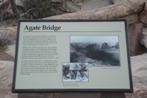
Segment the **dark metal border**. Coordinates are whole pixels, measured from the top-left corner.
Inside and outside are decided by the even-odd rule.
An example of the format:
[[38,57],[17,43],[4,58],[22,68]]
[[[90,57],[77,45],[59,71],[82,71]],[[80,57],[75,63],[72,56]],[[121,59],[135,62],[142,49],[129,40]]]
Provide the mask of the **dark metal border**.
[[[125,19],[105,19],[101,20],[18,20],[17,37],[16,44],[15,55],[14,70],[13,75],[12,92],[15,93],[62,93],[60,92],[65,93],[70,93],[68,92],[77,93],[97,93],[95,92],[100,93],[131,93],[133,92],[132,75],[131,68],[130,57],[129,53],[128,36],[128,27],[127,20]],[[15,85],[16,75],[17,67],[18,51],[20,50],[18,50],[20,29],[20,23],[23,22],[120,22],[120,21],[124,22],[125,31],[126,39],[127,54],[128,64],[129,79],[130,81],[130,89],[120,89],[122,88],[118,89],[117,88],[115,89],[81,89],[83,88],[79,89],[15,89]]]

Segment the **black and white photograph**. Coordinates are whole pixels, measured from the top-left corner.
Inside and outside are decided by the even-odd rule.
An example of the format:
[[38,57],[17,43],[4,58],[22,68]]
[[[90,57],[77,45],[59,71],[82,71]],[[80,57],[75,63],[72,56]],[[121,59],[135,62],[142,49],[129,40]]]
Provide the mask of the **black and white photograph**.
[[88,77],[88,63],[63,63],[62,68],[63,66],[63,82],[88,82],[89,78]]
[[73,63],[88,63],[89,66],[120,66],[120,57],[119,44],[119,40],[118,36],[70,36],[70,62]]

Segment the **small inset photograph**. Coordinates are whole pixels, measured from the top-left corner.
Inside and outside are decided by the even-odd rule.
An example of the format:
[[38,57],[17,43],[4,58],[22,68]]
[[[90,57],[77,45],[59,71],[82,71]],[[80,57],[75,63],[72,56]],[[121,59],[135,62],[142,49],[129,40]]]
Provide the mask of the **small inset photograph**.
[[70,62],[75,63],[88,63],[89,66],[120,66],[120,55],[119,44],[119,40],[118,36],[70,36]]
[[63,63],[62,68],[63,66],[62,70],[63,68],[63,82],[88,82],[89,78],[88,71],[88,63]]

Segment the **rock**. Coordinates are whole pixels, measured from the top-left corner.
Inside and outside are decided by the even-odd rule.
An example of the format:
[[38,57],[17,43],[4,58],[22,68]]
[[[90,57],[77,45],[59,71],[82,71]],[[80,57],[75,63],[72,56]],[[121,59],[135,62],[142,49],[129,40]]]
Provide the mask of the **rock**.
[[17,94],[13,94],[11,93],[12,83],[13,72],[14,62],[4,61],[0,61],[0,98],[17,98],[18,97]]
[[143,24],[141,23],[136,23],[129,25],[128,36],[129,34],[129,39],[130,53],[131,56],[139,54],[140,51],[142,51],[141,47],[140,38],[141,32],[142,34]]
[[139,19],[138,14],[132,14],[132,15],[125,17],[127,20],[129,25],[130,24],[131,24],[139,22]]
[[[134,91],[137,91],[135,90],[140,89],[140,91],[143,87],[146,91],[147,87],[146,84],[147,86],[147,70],[146,72],[147,68],[147,60],[146,62],[147,58],[147,53],[145,53],[145,54],[137,56],[131,57],[131,61],[133,76],[134,76],[133,79],[134,80],[136,81],[136,84],[140,82],[138,81],[142,81],[144,84],[145,82],[144,86],[140,87],[142,86],[138,87],[136,87],[138,86],[134,87]],[[144,77],[142,80],[141,77]]]
[[133,77],[134,93],[126,94],[127,97],[125,98],[146,98],[147,94],[147,53],[145,53],[145,54],[137,56],[135,56],[131,57],[131,62]]
[[[75,3],[80,3],[84,2],[84,0],[70,0]],[[87,0],[85,0],[85,1],[86,1]]]
[[71,1],[67,1],[67,8],[71,9],[71,11],[69,9],[68,12],[69,12],[82,11],[96,9],[110,5],[109,2],[109,0],[73,0]]
[[146,0],[144,10],[141,12],[139,16],[140,16],[140,20],[143,24],[144,23],[145,26],[147,26],[147,17],[146,19],[147,15],[147,2]]
[[62,3],[62,0],[51,0],[52,3]]
[[22,2],[20,1],[22,0],[14,0],[16,5],[19,6],[24,7]]
[[6,52],[8,54],[12,56],[13,57],[15,57],[15,44],[11,45],[8,45]]
[[0,5],[0,22],[14,17],[11,7],[10,2],[9,4],[9,0],[1,0]]
[[103,7],[110,5],[109,2],[109,0],[84,0],[81,5],[81,9],[82,11],[87,10],[97,9]]
[[145,46],[147,50],[147,28],[145,26],[143,29],[141,40],[141,44]]
[[7,0],[0,0],[0,8],[5,8],[3,7],[9,4],[9,1]]
[[67,12],[75,12],[80,11],[80,7],[76,5],[72,2],[71,1],[67,1]]
[[7,27],[5,28],[1,28],[0,33],[0,44],[1,46],[15,43],[16,39],[16,37],[17,27]]
[[12,27],[13,26],[9,27],[6,27],[3,31],[2,33],[4,33],[9,36],[10,36],[12,40],[16,40],[16,36],[17,28],[16,26]]
[[112,19],[125,17],[132,14],[135,14],[141,11],[144,7],[144,5],[143,7],[145,1],[135,0],[131,2],[123,2],[118,4],[112,5],[98,9],[91,10],[85,11],[80,11],[78,12],[65,14],[61,15],[55,16],[44,18],[45,19]]
[[114,4],[115,4],[119,3],[124,2],[129,0],[112,0]]

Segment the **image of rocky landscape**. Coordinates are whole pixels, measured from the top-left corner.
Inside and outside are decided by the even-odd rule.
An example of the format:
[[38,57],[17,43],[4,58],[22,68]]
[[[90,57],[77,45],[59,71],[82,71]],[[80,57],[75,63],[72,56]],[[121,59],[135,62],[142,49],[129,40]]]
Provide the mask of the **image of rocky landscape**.
[[70,46],[70,62],[87,63],[90,65],[88,66],[120,66],[120,54],[119,47],[118,36],[71,36],[70,39],[71,39]]
[[[0,0],[0,98],[147,98],[147,0]],[[13,74],[15,55],[16,40],[17,30],[18,25],[17,22],[18,19],[51,19],[49,20],[61,19],[65,20],[66,19],[89,19],[87,20],[94,19],[121,19],[123,18],[127,19],[128,23],[127,28],[128,26],[128,40],[130,56],[132,73],[133,85],[134,89],[133,93],[12,93],[12,88]],[[88,58],[90,61],[96,60],[93,58],[91,58],[91,54],[86,54],[81,57],[85,57],[84,60],[80,59],[71,59],[76,62],[79,60],[83,61]],[[79,55],[83,55],[85,52],[76,52],[73,46],[71,50],[73,53],[74,51]],[[102,64],[107,62],[111,64],[111,62],[106,61],[98,59],[99,63]],[[101,44],[105,42],[104,41],[101,43],[97,43],[101,48]],[[110,47],[114,46],[107,42],[106,42]],[[88,43],[88,45],[93,45],[96,43]],[[116,64],[111,65],[117,65],[121,66],[122,65]],[[80,44],[82,43],[77,43]]]

